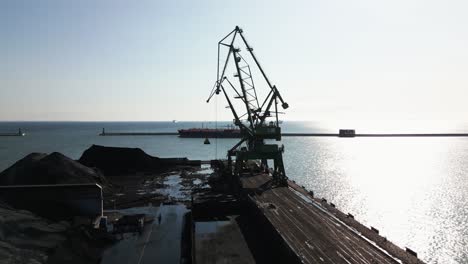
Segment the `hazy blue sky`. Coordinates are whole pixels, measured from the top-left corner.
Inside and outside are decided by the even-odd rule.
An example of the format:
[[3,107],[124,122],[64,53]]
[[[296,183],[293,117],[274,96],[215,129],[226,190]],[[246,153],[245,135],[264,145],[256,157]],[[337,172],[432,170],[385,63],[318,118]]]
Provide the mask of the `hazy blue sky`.
[[[214,120],[214,105],[204,103],[216,78],[217,42],[237,25],[241,26],[273,83],[277,85],[290,106],[284,120],[403,119],[445,119],[468,120],[468,1],[411,1],[405,0],[319,1],[73,1],[0,0],[0,120]],[[232,119],[222,100],[218,97],[219,119]]]

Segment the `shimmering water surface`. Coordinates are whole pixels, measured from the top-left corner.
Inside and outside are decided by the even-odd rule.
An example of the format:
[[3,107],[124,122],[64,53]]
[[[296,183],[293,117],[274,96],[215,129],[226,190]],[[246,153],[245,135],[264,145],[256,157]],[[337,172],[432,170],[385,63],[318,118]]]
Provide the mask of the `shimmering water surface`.
[[[379,229],[380,233],[397,244],[415,250],[422,259],[430,263],[468,263],[468,138],[350,138],[313,137],[285,137],[281,143],[285,145],[284,157],[287,175],[319,196],[324,197],[336,204],[342,211],[351,213],[360,221]],[[2,122],[0,126],[0,132],[14,132],[20,127],[27,133],[27,137],[0,137],[0,171],[31,152],[49,152],[57,151],[76,159],[92,144],[112,146],[138,147],[153,155],[163,157],[187,157],[193,159],[211,159],[224,157],[227,149],[236,143],[237,139],[226,139],[212,140],[212,145],[203,145],[203,139],[186,139],[173,136],[142,136],[102,137],[98,136],[103,127],[108,131],[175,131],[179,128],[201,127],[201,123],[191,122],[99,122]],[[426,125],[411,122],[397,126],[390,124],[369,125],[363,124],[331,124],[304,122],[283,122],[283,132],[335,132],[339,128],[356,128],[358,132],[468,132],[468,127],[443,123]],[[211,128],[215,123],[207,123]]]

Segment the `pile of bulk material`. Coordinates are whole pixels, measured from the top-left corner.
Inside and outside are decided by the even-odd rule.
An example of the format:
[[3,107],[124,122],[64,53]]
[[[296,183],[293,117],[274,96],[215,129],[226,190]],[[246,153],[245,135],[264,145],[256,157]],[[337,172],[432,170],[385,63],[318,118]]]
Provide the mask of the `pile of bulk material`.
[[95,167],[102,171],[107,176],[111,176],[135,173],[136,172],[154,172],[161,171],[169,165],[165,160],[155,157],[149,155],[139,148],[106,147],[106,146],[93,145],[85,151],[79,160],[80,163],[89,167]]
[[103,176],[98,170],[85,166],[74,160],[69,158],[58,152],[55,152],[48,155],[43,153],[31,153],[8,168],[0,173],[0,185],[26,185],[49,184],[67,184],[90,183],[97,183],[105,186],[107,182]]
[[[27,196],[23,192],[17,200],[14,196],[8,204],[0,200],[0,263],[98,263],[102,249],[112,241],[107,234],[95,229],[90,225],[79,225],[69,217],[60,220],[47,213],[48,204],[40,204],[27,210],[21,210],[21,206],[17,205],[15,201],[30,199],[31,203],[37,200],[33,195]],[[51,185],[74,184],[92,184],[96,183],[103,187],[103,191],[112,191],[111,185],[98,169],[88,167],[59,153],[55,152],[50,154],[38,153],[31,153],[0,173],[0,185],[12,187],[16,185]]]
[[[99,203],[102,203],[102,193],[112,193],[113,189],[99,170],[87,167],[74,160],[69,158],[58,152],[55,152],[48,155],[41,153],[33,153],[28,155],[0,173],[0,199],[17,209],[23,209],[28,210],[37,215],[56,220],[62,220],[69,219],[77,215],[84,216],[99,215]],[[93,208],[93,212],[89,211],[89,208]]]
[[[56,254],[58,248],[63,248],[72,253],[70,241],[75,241],[73,247],[78,248],[85,248],[88,243],[83,237],[81,230],[73,228],[70,221],[63,221],[53,220],[43,213],[43,208],[39,206],[30,211],[22,210],[13,207],[14,203],[10,205],[0,200],[0,263],[50,263],[50,257]],[[31,153],[0,173],[0,185],[10,186],[17,185],[45,185],[68,184],[97,183],[105,187],[109,184],[99,171],[85,166],[74,160],[67,157],[60,153],[55,152],[50,154],[38,153]],[[87,258],[78,252],[76,259],[81,260]],[[34,201],[35,197],[19,197],[17,198],[27,198]]]

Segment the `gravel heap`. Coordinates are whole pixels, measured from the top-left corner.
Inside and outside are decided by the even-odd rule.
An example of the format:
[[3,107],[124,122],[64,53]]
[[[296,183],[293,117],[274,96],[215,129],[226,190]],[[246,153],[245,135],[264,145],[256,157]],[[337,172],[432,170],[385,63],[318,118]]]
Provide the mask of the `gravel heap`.
[[79,160],[80,163],[89,167],[95,167],[102,171],[107,176],[112,176],[128,174],[139,172],[152,172],[159,171],[168,165],[164,160],[157,157],[150,156],[142,150],[138,148],[107,147],[97,145],[93,145],[85,151]]
[[48,155],[43,153],[31,153],[8,168],[0,173],[0,185],[24,185],[47,184],[65,184],[88,183],[96,183],[105,185],[106,181],[102,174],[98,170],[87,167],[74,160],[69,158],[58,152],[55,152]]

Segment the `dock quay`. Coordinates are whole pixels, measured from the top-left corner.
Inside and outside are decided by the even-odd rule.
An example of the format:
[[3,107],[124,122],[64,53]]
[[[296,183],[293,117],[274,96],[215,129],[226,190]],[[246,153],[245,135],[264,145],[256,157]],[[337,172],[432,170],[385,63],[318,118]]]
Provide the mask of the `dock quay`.
[[[409,249],[405,250],[380,235],[378,230],[372,227],[367,227],[356,221],[351,214],[346,214],[338,210],[335,205],[324,200],[314,197],[312,193],[288,180],[288,187],[280,187],[273,185],[272,177],[265,173],[256,173],[246,172],[238,179],[226,177],[225,186],[235,186],[234,181],[239,183],[241,188],[215,193],[194,195],[192,202],[192,214],[194,222],[224,219],[232,219],[234,215],[238,225],[256,263],[409,263],[425,263],[418,259],[415,252]],[[195,245],[193,256],[200,255]],[[222,250],[213,245],[212,251]]]
[[[258,174],[253,176],[246,176],[241,178],[243,189],[247,194],[247,202],[253,210],[257,210],[259,217],[263,217],[281,237],[297,258],[297,263],[401,263],[423,263],[416,257],[397,247],[391,242],[383,242],[384,238],[380,238],[380,242],[375,241],[377,237],[366,237],[356,229],[348,224],[331,212],[320,202],[311,197],[305,190],[291,182],[288,187],[268,187],[272,178],[265,174]],[[344,217],[348,216],[342,213]]]

